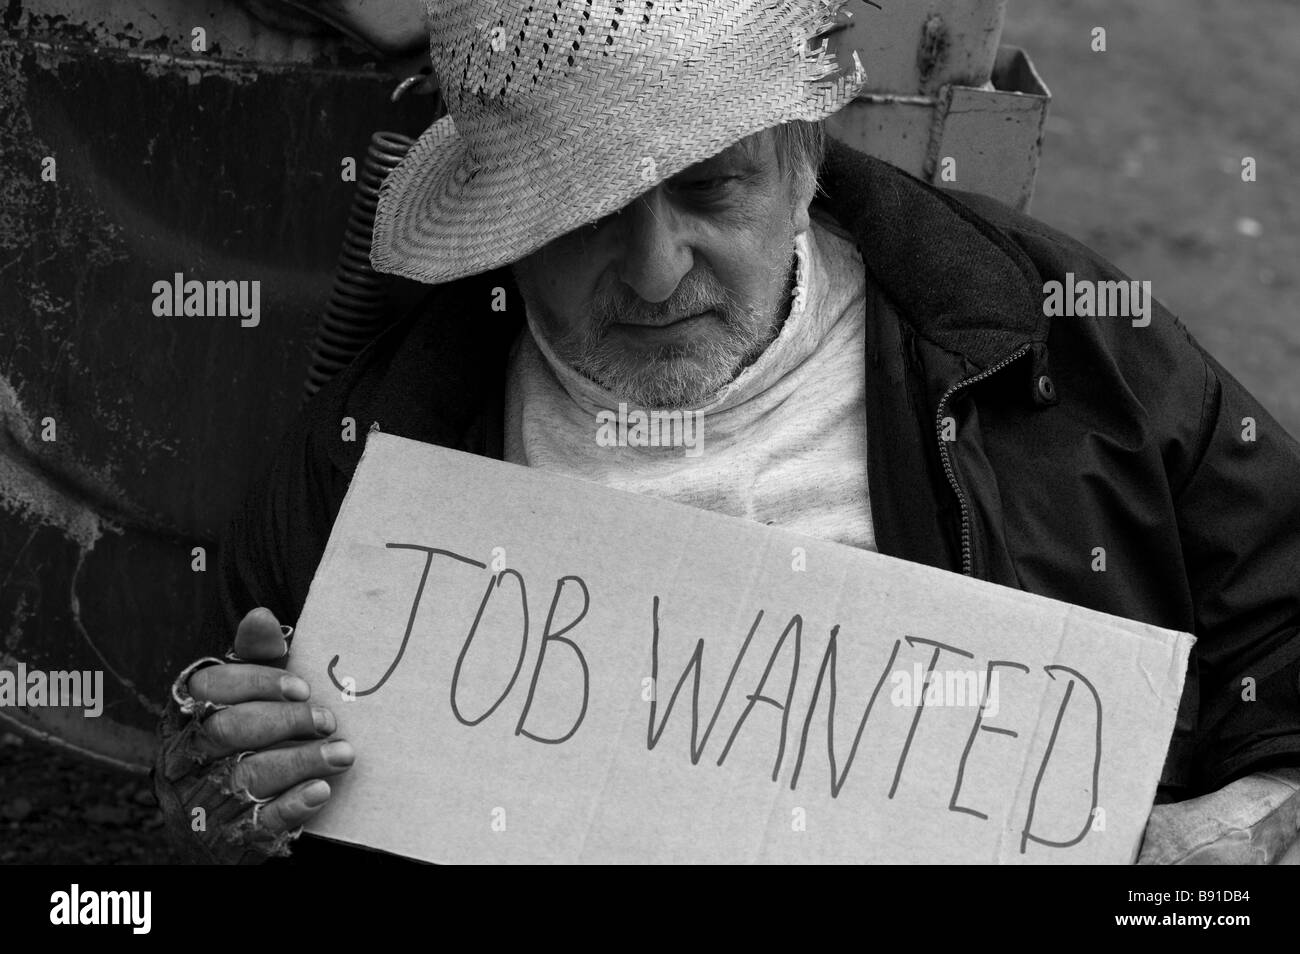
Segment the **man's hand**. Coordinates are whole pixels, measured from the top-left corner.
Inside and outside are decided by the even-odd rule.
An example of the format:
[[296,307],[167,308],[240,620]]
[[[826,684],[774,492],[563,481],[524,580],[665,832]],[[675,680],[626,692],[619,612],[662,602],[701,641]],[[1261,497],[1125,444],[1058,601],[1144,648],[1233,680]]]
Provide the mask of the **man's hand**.
[[1243,777],[1218,791],[1182,802],[1155,806],[1149,818],[1138,864],[1300,864],[1300,769],[1279,769]]
[[235,634],[234,653],[248,662],[213,666],[197,671],[189,680],[189,692],[195,699],[230,706],[208,716],[196,743],[211,760],[252,751],[235,765],[229,783],[237,791],[243,789],[258,798],[275,798],[261,808],[259,822],[274,832],[293,831],[321,809],[330,797],[331,788],[325,779],[347,771],[355,759],[351,745],[343,740],[315,741],[332,734],[336,728],[335,716],[326,708],[306,703],[311,688],[300,678],[281,670],[287,659],[287,647],[278,621],[268,608],[255,608],[243,618]]
[[160,727],[162,739],[154,772],[155,790],[173,841],[197,862],[254,862],[285,855],[297,829],[320,810],[332,794],[328,779],[348,770],[355,756],[347,741],[327,739],[337,727],[330,710],[307,702],[311,690],[305,681],[283,670],[288,657],[285,633],[272,612],[260,607],[247,614],[236,629],[233,650],[240,661],[212,664],[192,672],[184,686],[177,685]]

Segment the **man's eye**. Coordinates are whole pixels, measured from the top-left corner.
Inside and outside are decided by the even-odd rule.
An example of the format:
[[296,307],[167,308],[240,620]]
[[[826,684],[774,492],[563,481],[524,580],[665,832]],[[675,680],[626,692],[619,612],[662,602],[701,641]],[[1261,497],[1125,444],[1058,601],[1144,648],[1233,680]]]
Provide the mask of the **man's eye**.
[[688,181],[683,183],[678,187],[681,191],[696,195],[708,195],[722,191],[726,186],[738,177],[732,176],[720,176]]

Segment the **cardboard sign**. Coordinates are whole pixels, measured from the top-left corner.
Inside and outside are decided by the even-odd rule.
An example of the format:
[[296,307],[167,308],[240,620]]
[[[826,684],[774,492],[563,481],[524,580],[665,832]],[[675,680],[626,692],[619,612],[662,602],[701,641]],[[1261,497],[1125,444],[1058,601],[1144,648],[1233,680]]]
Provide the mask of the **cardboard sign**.
[[716,514],[372,432],[316,575],[295,637],[291,666],[335,714],[358,759],[309,830],[328,837],[436,862],[1132,862],[1140,844],[1177,710],[1191,637],[922,566]]

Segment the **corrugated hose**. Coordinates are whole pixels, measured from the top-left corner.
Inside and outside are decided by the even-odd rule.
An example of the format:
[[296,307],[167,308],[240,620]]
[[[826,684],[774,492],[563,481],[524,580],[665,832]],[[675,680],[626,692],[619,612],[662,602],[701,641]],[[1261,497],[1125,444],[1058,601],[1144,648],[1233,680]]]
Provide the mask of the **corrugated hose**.
[[385,177],[403,158],[414,142],[412,138],[394,132],[378,131],[373,134],[357,180],[357,188],[347,221],[330,296],[313,341],[305,387],[304,401],[312,396],[340,370],[348,365],[392,320],[388,307],[388,278],[375,272],[370,264],[369,253],[379,190]]

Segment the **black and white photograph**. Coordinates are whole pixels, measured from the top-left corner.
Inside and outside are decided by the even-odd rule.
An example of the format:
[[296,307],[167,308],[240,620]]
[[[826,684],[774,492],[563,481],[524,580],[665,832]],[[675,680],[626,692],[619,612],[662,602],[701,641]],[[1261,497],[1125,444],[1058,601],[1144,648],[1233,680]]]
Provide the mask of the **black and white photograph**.
[[173,866],[205,866],[212,892],[313,867],[359,883],[422,882],[444,865],[998,865],[982,890],[1043,890],[1029,866],[1072,866],[1089,924],[1110,938],[1167,927],[1241,938],[1271,918],[1248,867],[1300,864],[1300,195],[1300,6],[1270,0],[8,0],[0,19],[0,872],[31,885],[30,923],[149,935],[184,913]]

